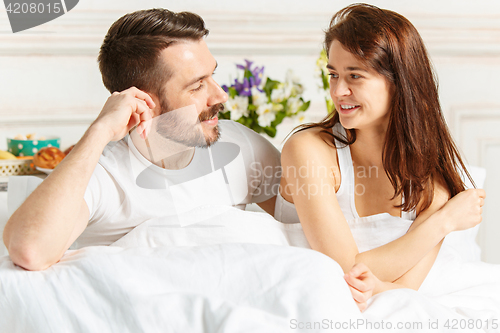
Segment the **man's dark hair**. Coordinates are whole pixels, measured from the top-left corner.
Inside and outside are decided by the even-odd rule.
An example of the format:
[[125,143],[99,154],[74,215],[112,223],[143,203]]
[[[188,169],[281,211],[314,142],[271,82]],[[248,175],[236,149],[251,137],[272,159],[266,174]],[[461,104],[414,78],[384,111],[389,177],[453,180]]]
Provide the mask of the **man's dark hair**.
[[170,77],[172,72],[160,58],[161,51],[181,39],[198,40],[208,35],[209,31],[205,27],[205,23],[199,15],[188,12],[175,13],[166,9],[149,9],[126,14],[115,22],[110,28],[101,46],[98,58],[99,66],[105,87],[111,92],[124,90],[134,86],[141,90],[154,94],[160,98],[162,97],[162,88]]

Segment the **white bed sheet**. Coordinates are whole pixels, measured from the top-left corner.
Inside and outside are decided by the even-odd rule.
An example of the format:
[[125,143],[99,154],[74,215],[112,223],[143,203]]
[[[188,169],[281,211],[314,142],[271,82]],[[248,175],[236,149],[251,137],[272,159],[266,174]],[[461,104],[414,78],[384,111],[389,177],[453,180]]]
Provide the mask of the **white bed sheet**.
[[170,218],[153,219],[143,224],[110,247],[91,247],[67,252],[59,263],[42,272],[27,272],[16,266],[6,257],[0,258],[0,326],[3,332],[292,332],[328,332],[340,328],[344,331],[363,332],[377,331],[416,332],[500,332],[500,266],[461,260],[451,248],[444,245],[436,263],[419,292],[403,289],[385,292],[373,297],[367,310],[361,315],[351,297],[339,265],[325,255],[303,247],[308,246],[300,226],[281,224],[265,214],[222,209],[217,217],[204,221],[202,210],[191,216],[190,225],[182,227]]

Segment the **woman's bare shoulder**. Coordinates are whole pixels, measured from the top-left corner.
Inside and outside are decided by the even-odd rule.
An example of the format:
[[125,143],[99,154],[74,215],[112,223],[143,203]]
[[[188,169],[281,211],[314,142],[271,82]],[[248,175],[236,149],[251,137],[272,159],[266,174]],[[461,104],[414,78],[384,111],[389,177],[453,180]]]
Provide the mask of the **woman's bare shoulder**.
[[286,142],[283,148],[284,153],[292,151],[296,151],[297,149],[301,152],[307,153],[308,152],[314,153],[327,151],[330,152],[335,152],[336,148],[333,140],[333,136],[327,133],[324,133],[328,131],[318,127],[308,128],[294,133]]
[[306,165],[325,166],[329,169],[334,169],[334,174],[337,174],[337,154],[334,140],[332,136],[323,132],[323,129],[319,128],[309,128],[295,133],[288,139],[283,148],[281,156],[281,160],[284,167],[289,166],[299,166]]

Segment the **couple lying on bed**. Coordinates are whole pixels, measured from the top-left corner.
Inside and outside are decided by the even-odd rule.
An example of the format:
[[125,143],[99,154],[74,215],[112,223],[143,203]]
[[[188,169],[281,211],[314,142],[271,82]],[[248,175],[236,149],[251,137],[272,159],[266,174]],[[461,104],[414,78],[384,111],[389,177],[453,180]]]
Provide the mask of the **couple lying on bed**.
[[[245,205],[254,202],[284,223],[301,223],[310,246],[337,261],[346,274],[345,278],[361,310],[372,295],[394,287],[418,289],[435,261],[444,237],[452,231],[470,228],[480,223],[485,194],[483,190],[465,190],[461,175],[465,168],[444,121],[438,99],[437,89],[425,47],[417,31],[409,21],[397,13],[362,4],[347,7],[335,14],[325,35],[325,46],[329,59],[330,91],[336,110],[319,123],[304,125],[286,142],[281,155],[268,141],[239,123],[217,120],[217,113],[223,110],[227,95],[211,76],[218,65],[203,41],[208,32],[202,19],[192,12],[175,13],[161,9],[140,11],[125,15],[112,25],[105,38],[98,59],[104,84],[111,94],[99,115],[70,153],[8,220],[3,238],[13,262],[29,270],[42,270],[57,262],[70,246],[109,245],[146,220],[167,214],[178,215],[205,204],[229,205],[244,209]],[[367,248],[353,230],[368,220],[374,225],[408,225],[403,233],[374,248]]]

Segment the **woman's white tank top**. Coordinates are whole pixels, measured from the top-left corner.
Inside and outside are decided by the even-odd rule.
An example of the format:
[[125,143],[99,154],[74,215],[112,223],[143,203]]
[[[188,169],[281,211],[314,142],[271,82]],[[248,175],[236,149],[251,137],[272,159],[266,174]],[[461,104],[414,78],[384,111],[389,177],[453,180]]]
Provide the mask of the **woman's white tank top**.
[[[338,202],[342,212],[348,223],[359,250],[361,252],[383,245],[402,236],[408,229],[413,221],[416,217],[415,211],[408,212],[402,211],[400,217],[395,217],[387,213],[383,213],[364,217],[360,217],[356,211],[355,202],[355,183],[354,170],[349,146],[346,146],[336,140],[335,141],[341,177],[341,184],[336,194]],[[275,218],[279,221],[285,223],[300,223],[294,204],[287,201],[278,192],[275,208]],[[345,129],[338,123],[333,130],[341,135],[345,135]]]

